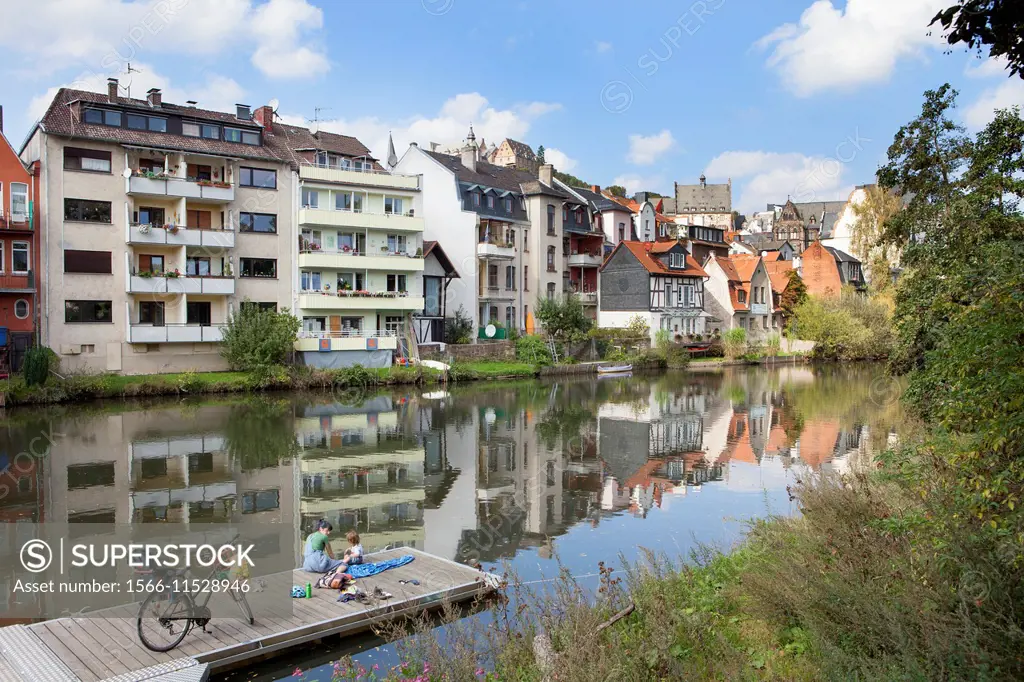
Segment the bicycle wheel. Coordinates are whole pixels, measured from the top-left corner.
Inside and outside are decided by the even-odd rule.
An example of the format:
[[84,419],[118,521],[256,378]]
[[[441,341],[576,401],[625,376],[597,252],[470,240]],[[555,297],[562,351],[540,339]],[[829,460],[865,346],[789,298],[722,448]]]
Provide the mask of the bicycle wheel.
[[250,605],[248,603],[244,593],[231,591],[232,596],[238,605],[244,617],[250,626],[254,625],[255,621]]
[[184,593],[154,592],[149,595],[141,606],[137,620],[137,629],[140,640],[146,648],[156,652],[167,652],[179,645],[190,629],[193,604],[190,596]]

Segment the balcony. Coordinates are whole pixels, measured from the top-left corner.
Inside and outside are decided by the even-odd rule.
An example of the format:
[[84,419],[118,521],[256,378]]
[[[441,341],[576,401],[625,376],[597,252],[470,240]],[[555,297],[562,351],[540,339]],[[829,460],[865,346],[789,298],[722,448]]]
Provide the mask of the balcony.
[[127,292],[134,294],[194,294],[231,295],[235,294],[235,278],[228,276],[187,276],[169,277],[155,274],[148,276],[133,274],[129,277]]
[[510,260],[515,259],[515,248],[513,244],[498,242],[492,240],[479,242],[477,248],[477,255],[479,258],[492,259],[505,259]]
[[299,169],[300,179],[327,182],[350,184],[389,189],[411,190],[416,191],[420,189],[420,176],[388,173],[384,171],[344,169],[335,167],[309,164],[303,164]]
[[501,300],[505,301],[515,299],[517,294],[516,290],[504,288],[500,288],[496,286],[480,287],[479,296],[480,300]]
[[24,215],[16,215],[14,216],[4,215],[2,207],[0,207],[0,230],[11,232],[30,232],[34,230],[32,218]]
[[235,244],[235,232],[230,229],[215,229],[180,226],[139,224],[128,224],[126,231],[126,243],[133,244],[205,247],[208,248],[233,248]]
[[126,191],[129,195],[180,198],[185,198],[200,202],[221,203],[234,201],[235,192],[234,186],[227,183],[163,176],[132,175],[127,181]]
[[32,293],[36,291],[35,276],[34,270],[22,273],[6,273],[0,274],[0,292],[15,293]]
[[302,208],[299,212],[299,224],[306,225],[348,228],[373,229],[391,232],[424,232],[424,218],[407,214],[403,215],[391,213],[375,213],[335,210],[319,208]]
[[424,260],[422,256],[411,256],[405,253],[391,252],[378,252],[369,254],[351,251],[347,252],[332,250],[311,249],[300,251],[298,259],[299,268],[332,269],[347,269],[374,270],[392,272],[422,272],[424,268]]
[[598,295],[596,291],[585,291],[576,293],[579,297],[581,302],[586,305],[596,305],[598,301]]
[[302,351],[386,350],[397,350],[397,336],[395,332],[387,330],[367,330],[365,331],[334,331],[312,332],[299,331],[299,336],[294,345],[295,350]]
[[224,325],[215,323],[210,325],[190,324],[174,324],[168,323],[163,325],[145,324],[130,324],[128,330],[128,343],[214,343],[221,342]]
[[598,253],[576,253],[568,256],[568,263],[569,267],[599,267],[603,262],[603,257]]
[[302,292],[299,296],[299,308],[307,310],[405,310],[414,311],[423,310],[425,303],[424,296],[401,295],[389,292],[376,294],[345,292],[340,293],[330,292]]

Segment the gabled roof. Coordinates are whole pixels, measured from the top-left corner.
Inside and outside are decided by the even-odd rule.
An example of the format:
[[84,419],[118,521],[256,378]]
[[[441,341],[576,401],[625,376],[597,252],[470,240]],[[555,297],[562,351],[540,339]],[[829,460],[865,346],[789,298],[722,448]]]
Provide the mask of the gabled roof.
[[510,138],[506,138],[506,140],[515,154],[529,160],[536,160],[537,158],[535,153],[530,146],[522,142],[514,140]]
[[454,278],[461,278],[451,261],[437,241],[431,240],[424,240],[423,245],[424,249],[423,254],[424,259],[430,255],[434,256],[445,270],[449,277]]
[[786,289],[790,281],[788,273],[794,270],[792,262],[786,261],[764,261],[773,292],[781,294]]
[[842,262],[860,263],[861,261],[857,258],[843,251],[833,247],[823,245],[825,249],[833,255],[837,261]]
[[730,212],[732,208],[731,184],[683,184],[675,183],[675,213],[715,213]]
[[[286,139],[286,146],[293,151],[306,150],[313,150],[324,151],[354,158],[364,157],[376,161],[367,147],[354,137],[325,131],[321,131],[314,133],[307,129],[275,122],[273,126],[274,138],[280,136]],[[378,171],[383,169],[378,166]]]
[[633,213],[638,213],[641,205],[632,199],[622,197],[618,197],[609,193],[605,192],[603,193],[606,198],[627,209]]
[[[603,271],[604,267],[620,248],[627,248],[641,265],[651,274],[698,277],[707,278],[707,274],[701,266],[690,255],[686,253],[684,269],[673,269],[662,262],[651,253],[654,243],[634,241],[620,241],[605,260],[600,269]],[[678,242],[670,242],[671,246],[660,252],[665,254],[670,248],[679,244]]]
[[563,183],[556,178],[554,181],[557,187],[562,188],[589,204],[590,208],[597,211],[611,210],[624,208],[621,205],[598,192],[594,192],[591,188],[581,187],[571,187]]
[[538,180],[532,173],[495,165],[482,161],[476,161],[476,170],[472,171],[463,165],[460,157],[443,153],[421,150],[426,154],[455,174],[459,181],[473,184],[477,184],[518,193],[523,193],[523,184]]

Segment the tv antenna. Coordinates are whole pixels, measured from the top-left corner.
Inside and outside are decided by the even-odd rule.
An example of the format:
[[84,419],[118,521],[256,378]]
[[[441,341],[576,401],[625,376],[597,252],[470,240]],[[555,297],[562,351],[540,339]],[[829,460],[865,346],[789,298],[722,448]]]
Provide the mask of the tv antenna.
[[316,107],[314,110],[314,117],[312,120],[314,127],[314,133],[319,132],[320,112],[327,111],[333,109],[330,107]]
[[127,68],[123,73],[129,77],[127,85],[124,88],[129,99],[131,98],[131,91],[132,73],[140,73],[143,71],[133,68],[130,62],[127,62]]

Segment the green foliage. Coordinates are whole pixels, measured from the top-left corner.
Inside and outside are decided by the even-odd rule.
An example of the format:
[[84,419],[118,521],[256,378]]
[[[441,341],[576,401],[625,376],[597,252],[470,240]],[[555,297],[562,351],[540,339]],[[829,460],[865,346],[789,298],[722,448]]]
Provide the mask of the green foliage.
[[538,335],[523,335],[516,340],[516,359],[522,362],[526,362],[540,366],[546,366],[552,364],[551,354],[548,345],[542,337]]
[[628,322],[626,328],[629,335],[635,338],[644,338],[649,336],[650,330],[649,324],[647,322],[639,313],[631,317]]
[[226,422],[225,433],[226,450],[243,471],[247,471],[276,466],[283,460],[290,460],[297,453],[297,444],[294,434],[290,401],[259,397],[250,399],[240,405],[233,407]]
[[27,386],[42,386],[46,384],[51,370],[56,371],[59,363],[59,358],[50,348],[43,346],[34,346],[29,348],[24,357],[22,371]]
[[541,164],[546,164],[545,153],[545,149],[544,145],[539,145],[536,151],[537,160]]
[[779,355],[781,351],[781,336],[777,333],[772,333],[767,337],[765,345],[765,354],[771,357],[775,357]]
[[795,316],[796,310],[807,298],[807,291],[806,286],[802,278],[794,268],[787,273],[788,283],[785,289],[780,296],[780,308],[782,312],[786,331],[789,331],[792,327]]
[[800,338],[816,343],[813,353],[814,358],[830,360],[849,360],[883,358],[887,357],[892,347],[891,308],[884,299],[872,299],[845,289],[840,297],[810,297],[796,309],[795,330]]
[[560,342],[566,344],[584,340],[594,323],[586,314],[579,297],[573,294],[567,294],[560,299],[554,298],[544,298],[536,308],[535,316],[546,332]]
[[571,187],[589,188],[591,184],[569,173],[558,171],[557,169],[553,172],[553,176],[563,183]]
[[611,185],[605,189],[611,194],[616,197],[625,198],[627,194],[626,190],[623,186],[617,185]]
[[223,332],[222,354],[227,360],[232,370],[257,371],[265,375],[272,366],[284,364],[292,353],[296,336],[301,324],[297,317],[288,312],[263,309],[245,300],[230,316]]
[[197,393],[203,388],[204,383],[195,369],[190,369],[178,376],[177,384],[179,392],[186,393]]
[[731,360],[738,358],[746,352],[747,340],[746,330],[741,327],[735,327],[726,331],[722,336],[722,341],[725,357]]
[[473,323],[471,318],[466,311],[464,307],[460,305],[454,316],[445,318],[444,325],[444,337],[446,343],[457,344],[466,344],[471,343],[474,335]]
[[936,14],[930,25],[940,24],[944,30],[944,37],[951,46],[962,43],[972,50],[976,50],[980,58],[987,47],[989,58],[1004,57],[1011,74],[1024,78],[1024,43],[1019,39],[1024,33],[1024,16],[1018,0],[961,0]]

